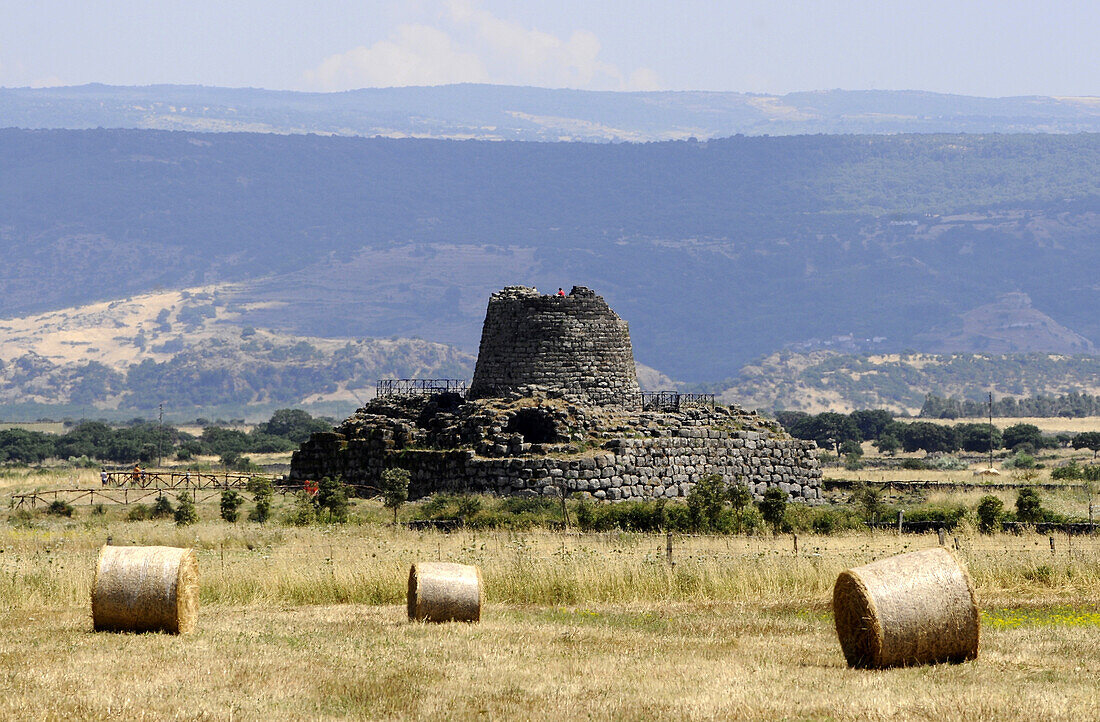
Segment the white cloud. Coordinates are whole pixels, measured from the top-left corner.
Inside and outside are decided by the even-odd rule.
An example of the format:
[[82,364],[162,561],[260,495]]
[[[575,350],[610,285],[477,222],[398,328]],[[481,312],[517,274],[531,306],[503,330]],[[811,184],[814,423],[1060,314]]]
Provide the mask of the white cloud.
[[444,0],[444,9],[438,20],[446,29],[421,24],[400,26],[392,37],[367,47],[363,46],[326,58],[318,67],[304,74],[307,85],[324,90],[340,90],[369,86],[430,85],[463,82],[475,82],[607,90],[652,90],[662,87],[657,74],[649,68],[637,68],[627,74],[614,65],[601,59],[601,42],[592,32],[582,29],[575,30],[567,39],[498,17],[469,0]]
[[327,91],[345,90],[362,87],[372,87],[445,84],[463,82],[487,82],[489,77],[481,61],[476,54],[456,48],[448,34],[436,28],[424,25],[402,25],[390,39],[378,42],[369,47],[360,46],[341,54],[329,56],[316,68],[305,73],[305,80],[310,86]]

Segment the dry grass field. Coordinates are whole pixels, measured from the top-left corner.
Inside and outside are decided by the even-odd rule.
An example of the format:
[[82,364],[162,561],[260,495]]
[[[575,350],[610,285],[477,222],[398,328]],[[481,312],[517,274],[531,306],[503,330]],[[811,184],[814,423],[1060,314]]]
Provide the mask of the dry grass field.
[[[270,524],[204,522],[184,529],[165,521],[123,522],[114,509],[99,517],[83,507],[73,519],[9,517],[0,524],[0,714],[5,719],[575,719],[1097,719],[1100,706],[1100,539],[1058,537],[1054,555],[1043,536],[959,536],[960,554],[968,564],[984,609],[982,654],[972,663],[873,672],[848,670],[836,641],[829,606],[832,584],[841,569],[895,553],[935,545],[936,536],[870,535],[800,537],[798,554],[787,537],[675,537],[672,567],[667,564],[664,536],[538,532],[419,533],[380,524],[296,528]],[[181,544],[197,548],[203,578],[198,632],[185,636],[93,633],[88,602],[96,551],[109,535],[115,544]],[[409,624],[404,611],[405,577],[412,561],[436,559],[480,564],[487,598],[482,624]],[[203,519],[216,517],[214,508],[203,508]]]

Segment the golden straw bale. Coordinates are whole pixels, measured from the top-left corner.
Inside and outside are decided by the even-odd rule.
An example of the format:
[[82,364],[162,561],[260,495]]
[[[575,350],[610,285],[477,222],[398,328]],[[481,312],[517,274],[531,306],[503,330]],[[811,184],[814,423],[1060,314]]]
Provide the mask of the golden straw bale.
[[841,572],[834,588],[833,609],[838,636],[849,667],[878,668],[944,662],[960,662],[977,658],[980,630],[979,612],[970,578],[952,553],[939,547],[888,558]]
[[160,631],[177,634],[194,632],[198,608],[199,578],[197,559],[192,549],[155,546],[140,547],[104,546],[100,552],[92,592],[92,611],[94,630],[99,631],[127,631],[131,632]]
[[482,580],[480,570],[475,566],[441,562],[422,562],[411,565],[409,576],[407,604],[409,618],[413,620],[437,622],[458,621],[476,622],[480,620],[482,600]]

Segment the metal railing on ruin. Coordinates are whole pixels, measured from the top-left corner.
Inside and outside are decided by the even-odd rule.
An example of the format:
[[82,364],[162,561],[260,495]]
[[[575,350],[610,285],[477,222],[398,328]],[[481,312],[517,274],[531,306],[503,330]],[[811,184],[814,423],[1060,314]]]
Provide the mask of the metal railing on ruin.
[[443,393],[453,393],[465,397],[468,391],[468,381],[460,379],[381,379],[377,381],[376,396],[381,397],[397,395],[407,396],[414,395],[431,395]]
[[675,411],[691,407],[702,407],[713,408],[715,403],[715,394],[683,393],[667,391],[645,392],[640,394],[640,400],[642,411]]

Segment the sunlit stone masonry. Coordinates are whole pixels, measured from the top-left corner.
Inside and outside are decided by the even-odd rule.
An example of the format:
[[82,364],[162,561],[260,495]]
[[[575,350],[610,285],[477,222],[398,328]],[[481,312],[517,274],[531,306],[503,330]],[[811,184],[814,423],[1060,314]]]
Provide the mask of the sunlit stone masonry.
[[376,488],[383,470],[399,466],[411,472],[410,497],[420,497],[440,491],[554,496],[577,492],[608,500],[684,497],[706,475],[719,474],[730,483],[745,483],[757,498],[770,486],[779,486],[795,500],[819,500],[821,475],[813,443],[792,438],[777,425],[737,406],[714,405],[701,398],[643,396],[638,388],[628,327],[599,296],[584,287],[574,287],[568,295],[541,295],[533,288],[508,287],[490,297],[474,377],[467,394],[448,392],[382,396],[366,404],[333,431],[315,434],[292,457],[291,480],[341,476],[348,484]]

